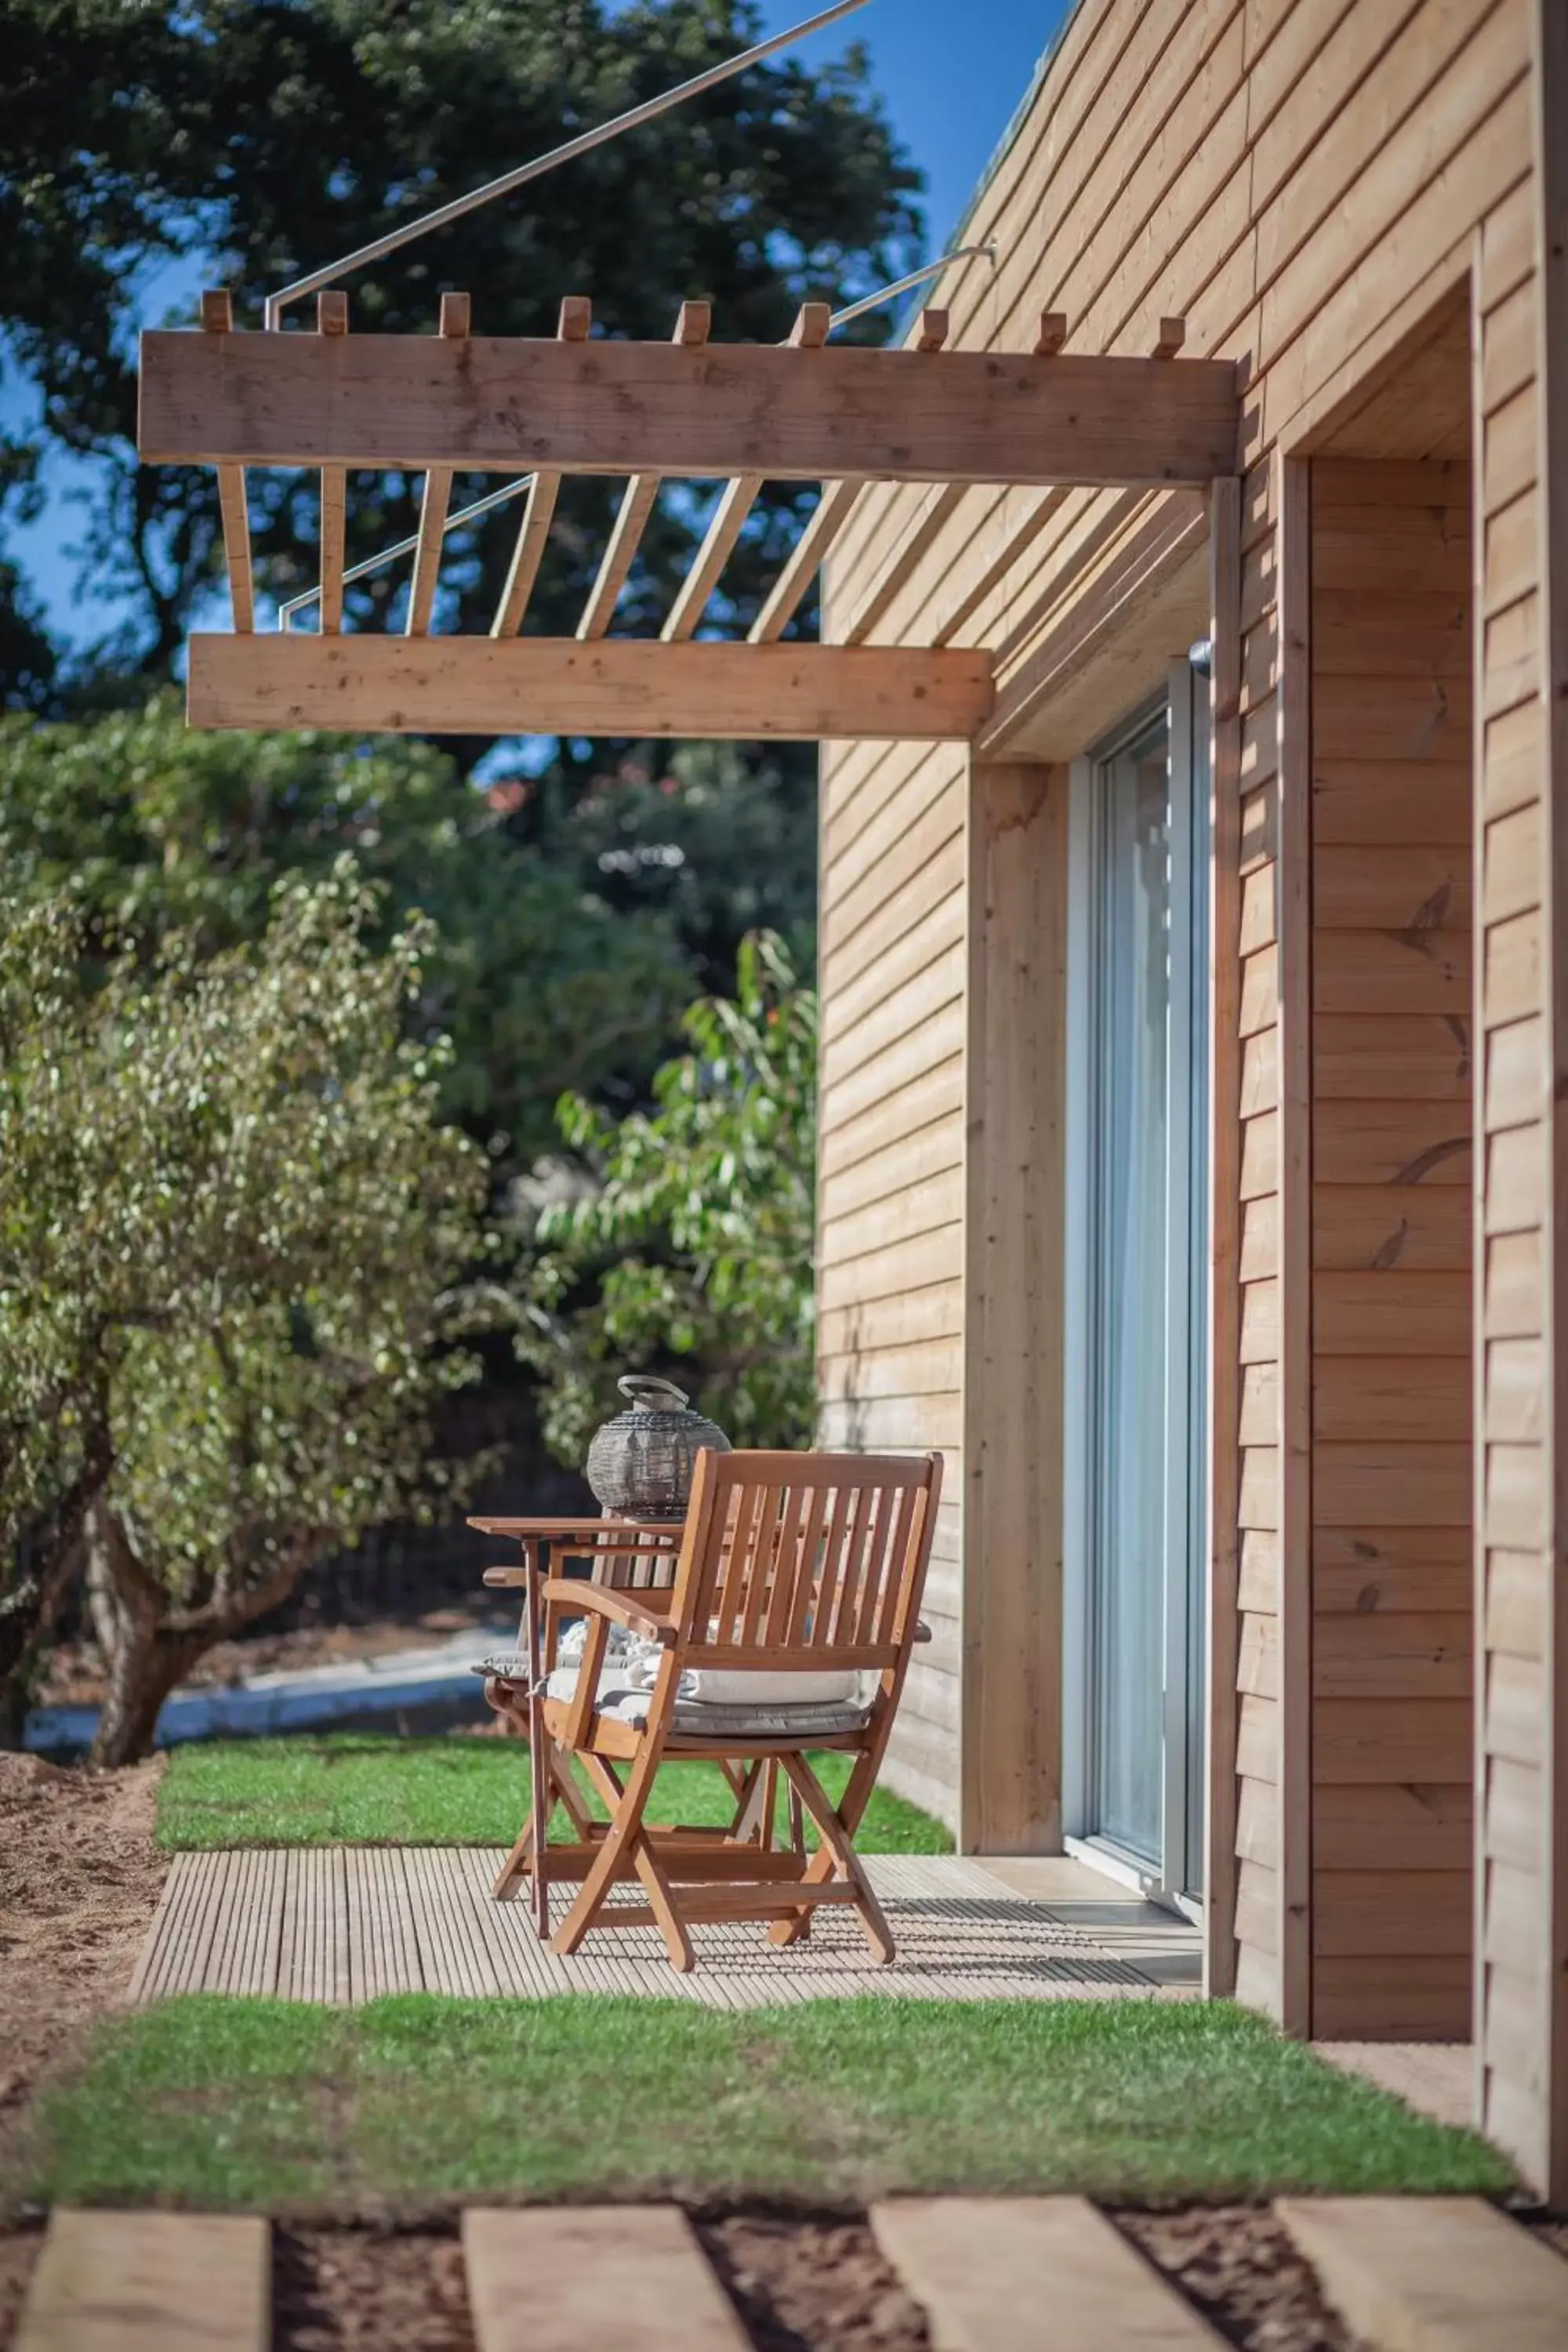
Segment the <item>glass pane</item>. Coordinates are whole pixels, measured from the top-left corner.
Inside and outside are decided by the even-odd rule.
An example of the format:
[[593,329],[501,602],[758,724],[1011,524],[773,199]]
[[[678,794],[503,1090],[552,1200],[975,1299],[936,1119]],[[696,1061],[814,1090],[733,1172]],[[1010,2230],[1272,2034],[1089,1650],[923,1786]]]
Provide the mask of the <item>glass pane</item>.
[[1164,716],[1106,765],[1100,773],[1097,1000],[1093,1059],[1097,1091],[1096,1249],[1096,1527],[1093,1615],[1096,1655],[1093,1759],[1098,1832],[1157,1865],[1162,1849],[1167,1387],[1168,1182],[1168,1082],[1171,1011],[1171,872],[1167,730]]

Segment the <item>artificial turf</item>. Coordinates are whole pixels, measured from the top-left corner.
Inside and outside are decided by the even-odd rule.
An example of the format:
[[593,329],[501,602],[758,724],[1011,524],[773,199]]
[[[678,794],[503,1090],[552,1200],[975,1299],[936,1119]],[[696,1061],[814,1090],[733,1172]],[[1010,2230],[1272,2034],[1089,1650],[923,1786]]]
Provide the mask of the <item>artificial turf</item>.
[[1289,2191],[1499,2191],[1510,2182],[1505,2161],[1476,2137],[1430,2122],[1361,2080],[1343,2075],[1235,2005],[1110,2000],[962,2003],[873,1997],[737,2013],[636,1997],[472,2002],[423,1995],[386,1999],[354,2011],[206,1996],[173,2000],[102,2024],[73,2074],[44,2095],[23,2135],[12,2193],[48,2202],[148,2203],[347,2214],[428,2212],[474,2198],[858,2200],[896,2191],[1078,2191],[1109,2199],[1250,2197]]
[[[526,1815],[531,1778],[525,1743],[487,1736],[403,1737],[386,1734],[344,1733],[190,1744],[174,1749],[160,1791],[158,1841],[166,1850],[319,1843],[511,1844]],[[655,1823],[723,1824],[733,1816],[734,1800],[716,1766],[681,1760],[662,1767],[647,1817]],[[951,1851],[952,1840],[942,1824],[889,1791],[874,1790],[856,1842],[862,1852],[927,1853]],[[836,1801],[847,1778],[848,1759],[828,1751],[814,1758],[814,1769]]]

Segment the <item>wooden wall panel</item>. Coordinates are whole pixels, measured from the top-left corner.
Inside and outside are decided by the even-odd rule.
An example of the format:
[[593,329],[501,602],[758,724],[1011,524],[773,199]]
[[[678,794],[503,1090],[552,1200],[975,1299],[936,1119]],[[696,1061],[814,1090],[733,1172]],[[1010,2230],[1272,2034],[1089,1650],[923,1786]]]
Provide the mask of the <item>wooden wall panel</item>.
[[959,1832],[965,1849],[1001,1854],[1059,1850],[1062,1831],[1064,1151],[1068,771],[974,761],[971,767],[968,998],[970,1089],[965,1179],[966,1314],[963,1357],[965,1571],[963,1598],[963,1759]]
[[[973,264],[933,287],[961,346],[1027,349],[1042,310],[1065,310],[1074,349],[1147,351],[1159,314],[1184,314],[1188,348],[1244,362],[1233,800],[1216,801],[1216,903],[1234,888],[1234,970],[1216,976],[1215,1001],[1236,1054],[1237,1143],[1227,1265],[1235,1365],[1217,1376],[1215,1580],[1227,1560],[1237,1601],[1214,1635],[1219,1668],[1238,1675],[1247,1620],[1277,1614],[1289,1563],[1280,1561],[1279,1317],[1289,1243],[1282,1229],[1279,1111],[1281,900],[1279,449],[1301,450],[1350,403],[1416,436],[1410,460],[1463,462],[1444,398],[1431,411],[1389,383],[1421,323],[1467,278],[1477,225],[1485,222],[1494,325],[1487,339],[1496,524],[1485,552],[1501,617],[1490,645],[1503,697],[1529,683],[1531,572],[1530,466],[1533,246],[1528,0],[1081,0],[973,208],[965,237],[997,239],[996,265]],[[1434,1146],[1460,1082],[1445,1042],[1471,1018],[1469,966],[1449,950],[1464,921],[1468,747],[1446,689],[1456,675],[1448,625],[1468,573],[1390,474],[1389,565],[1401,576],[1385,615],[1362,610],[1353,577],[1324,624],[1345,683],[1313,767],[1313,837],[1336,922],[1313,962],[1314,1016],[1327,1025],[1320,1097],[1330,1179],[1313,1200],[1314,1297],[1389,1405],[1391,1360],[1430,1356],[1432,1331],[1451,1336],[1470,1260],[1463,1184],[1415,1181],[1380,1330],[1331,1277],[1358,1276],[1384,1239],[1385,1181]],[[1157,524],[1159,499],[1110,493],[868,488],[830,560],[824,633],[840,641],[982,645],[1004,651],[1003,688]],[[874,965],[899,956],[894,989],[910,986],[922,940],[949,941],[960,833],[945,755],[849,752],[829,758],[823,915],[826,1023],[837,1024],[835,957],[847,992],[845,1023],[881,1000]],[[1255,1688],[1217,1707],[1210,1819],[1238,1851],[1209,1861],[1225,1916],[1210,1922],[1211,1982],[1280,2012],[1279,1864],[1280,1701]],[[917,1071],[918,1028],[853,1069],[824,1108],[824,1168],[891,1153],[940,1119],[956,1119],[950,1005],[921,1017],[938,1029]],[[1516,1323],[1540,1288],[1546,1172],[1504,1147],[1496,1162],[1500,1219],[1478,1274],[1497,1315]],[[1499,994],[1521,1019],[1544,1008],[1540,915],[1521,893],[1531,846],[1525,833],[1496,842],[1486,944]],[[1396,1117],[1358,1163],[1356,1137],[1326,1107],[1360,1102],[1354,1023],[1379,1014],[1390,1043],[1363,1047],[1380,1106],[1420,1107],[1424,1131],[1404,1160]],[[1401,879],[1388,848],[1418,841],[1422,902],[1449,891],[1426,971],[1375,919]],[[1539,799],[1540,750],[1502,707],[1489,715],[1488,778],[1502,817]],[[1357,1769],[1356,1696],[1324,1699],[1333,1773]],[[1452,1593],[1451,1563],[1404,1558],[1390,1529],[1385,1574]],[[1438,1723],[1392,1715],[1403,1755],[1429,1759]],[[1458,1979],[1448,1955],[1406,2013],[1427,2021]],[[1367,1954],[1365,1982],[1398,2014],[1397,1963]],[[1517,1102],[1518,1047],[1499,1061],[1500,1103]],[[1453,1419],[1453,1377],[1435,1379],[1433,1409]],[[1516,1491],[1522,1465],[1501,1463],[1499,1493]],[[1314,1595],[1322,1590],[1324,1543],[1314,1535]],[[1342,1987],[1354,1956],[1323,1956]],[[1159,677],[1129,678],[1129,707]]]
[[966,762],[959,748],[824,747],[821,972],[824,1008],[818,1185],[818,1443],[829,1446],[885,1451],[939,1445],[946,1455],[945,1488],[924,1608],[934,1639],[916,1653],[886,1767],[889,1783],[956,1828],[959,1810],[964,1138]]
[[[1462,2038],[1468,2028],[1471,1886],[1471,1239],[1472,1093],[1470,850],[1458,822],[1469,802],[1471,490],[1468,467],[1331,457],[1310,466],[1312,761],[1358,762],[1363,813],[1354,846],[1342,845],[1334,799],[1312,839],[1310,940],[1316,1008],[1311,1034],[1312,1276],[1310,1674],[1316,1725],[1310,1835],[1311,2031],[1322,2036]],[[1430,1203],[1451,1195],[1441,1267],[1410,1262],[1411,1234],[1431,1231]],[[1366,969],[1367,941],[1379,943],[1381,983],[1361,1000],[1323,978]],[[1410,1835],[1377,1835],[1409,1814],[1430,1825]],[[1398,795],[1381,792],[1382,763],[1398,769]],[[1413,1751],[1424,1759],[1421,1780],[1398,1778]]]
[[1568,100],[1568,20],[1555,0],[1533,0],[1535,182],[1527,209],[1498,207],[1479,229],[1475,281],[1478,509],[1476,647],[1481,682],[1475,735],[1480,832],[1476,876],[1483,938],[1478,982],[1478,1027],[1484,1051],[1487,1158],[1478,1205],[1485,1254],[1476,1297],[1482,1347],[1478,1360],[1480,1686],[1476,1758],[1479,1832],[1474,2011],[1481,2121],[1555,2204],[1568,2198],[1568,1612],[1562,1601],[1566,1450],[1557,1442],[1563,1382],[1563,1234],[1568,1227],[1560,1136],[1568,1030],[1568,957],[1562,945],[1568,908],[1563,845],[1568,833],[1568,167],[1561,131]]

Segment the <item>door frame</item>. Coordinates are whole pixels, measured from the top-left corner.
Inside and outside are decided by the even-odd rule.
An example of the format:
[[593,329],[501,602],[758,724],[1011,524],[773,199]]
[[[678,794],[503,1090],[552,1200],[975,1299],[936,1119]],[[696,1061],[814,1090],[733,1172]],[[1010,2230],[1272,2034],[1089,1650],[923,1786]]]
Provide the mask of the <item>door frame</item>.
[[[1135,708],[1111,735],[1070,765],[1068,856],[1064,1340],[1063,1842],[1066,1851],[1146,1896],[1201,1919],[1204,1895],[1194,1886],[1203,1869],[1207,1712],[1204,1690],[1209,1507],[1207,1399],[1207,1022],[1194,1017],[1208,982],[1207,908],[1212,884],[1208,794],[1194,767],[1208,752],[1207,680],[1183,660],[1171,663],[1162,691]],[[1095,1488],[1091,1304],[1093,1160],[1097,1132],[1092,1060],[1097,1013],[1092,928],[1085,914],[1099,904],[1095,813],[1098,775],[1107,761],[1165,712],[1172,775],[1192,777],[1195,787],[1171,796],[1173,871],[1187,887],[1172,908],[1172,1006],[1186,1006],[1184,1070],[1173,1059],[1167,1118],[1166,1218],[1173,1237],[1200,1223],[1200,1244],[1186,1248],[1182,1280],[1167,1275],[1166,1321],[1168,1360],[1185,1366],[1183,1443],[1168,1448],[1165,1470],[1165,1526],[1186,1528],[1185,1551],[1195,1570],[1177,1608],[1171,1607],[1173,1553],[1167,1550],[1163,1739],[1162,1856],[1158,1868],[1095,1834],[1091,1809],[1092,1672],[1090,1567]]]

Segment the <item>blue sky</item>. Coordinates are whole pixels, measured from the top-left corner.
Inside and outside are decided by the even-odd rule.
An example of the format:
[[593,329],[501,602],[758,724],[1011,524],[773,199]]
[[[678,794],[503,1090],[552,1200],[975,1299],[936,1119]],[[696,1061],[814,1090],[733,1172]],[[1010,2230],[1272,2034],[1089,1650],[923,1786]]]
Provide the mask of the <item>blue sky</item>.
[[[820,62],[859,41],[870,56],[873,79],[898,134],[927,177],[928,244],[932,256],[943,249],[1035,69],[1068,12],[1070,0],[868,0],[868,5],[799,47],[802,58]],[[71,488],[91,488],[92,468],[55,459],[46,475],[51,499],[40,521],[11,534],[11,542],[46,604],[51,625],[68,644],[85,645],[102,634],[113,615],[103,604],[79,606],[75,591],[77,565],[66,551],[81,532],[82,513],[62,495]],[[815,13],[814,0],[760,0],[764,34],[784,29]],[[8,374],[0,390],[0,415],[8,424],[25,419],[37,401]],[[148,310],[157,312],[184,289],[165,279],[150,289]],[[326,257],[301,255],[302,267]]]
[[[811,62],[841,53],[854,42],[863,43],[895,129],[927,175],[929,233],[933,255],[956,225],[1040,58],[1068,12],[1067,0],[868,0],[868,5],[800,46],[795,54]],[[813,0],[761,0],[765,33],[784,29],[815,13]]]

